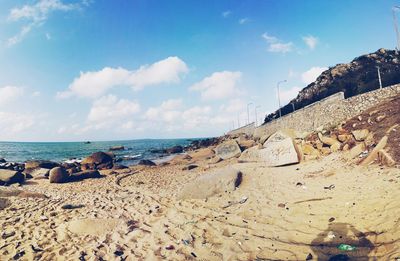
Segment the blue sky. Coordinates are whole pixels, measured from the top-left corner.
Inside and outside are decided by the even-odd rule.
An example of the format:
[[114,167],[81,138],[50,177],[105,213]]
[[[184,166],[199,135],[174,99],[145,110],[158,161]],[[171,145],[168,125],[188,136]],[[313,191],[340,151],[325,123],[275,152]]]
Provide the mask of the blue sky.
[[295,97],[297,92],[315,79],[321,71],[338,63],[348,62],[357,56],[384,48],[395,49],[395,39],[391,8],[400,4],[398,0],[381,0],[325,1],[319,0],[289,1],[149,1],[121,0],[117,1],[95,0],[1,0],[0,8],[0,140],[33,141],[112,140],[146,138],[202,137],[220,135],[239,123],[244,124],[247,120],[246,106],[250,103],[250,121],[254,121],[256,105],[259,123],[266,113],[277,110],[276,83],[281,80],[288,80],[281,87],[282,104]]

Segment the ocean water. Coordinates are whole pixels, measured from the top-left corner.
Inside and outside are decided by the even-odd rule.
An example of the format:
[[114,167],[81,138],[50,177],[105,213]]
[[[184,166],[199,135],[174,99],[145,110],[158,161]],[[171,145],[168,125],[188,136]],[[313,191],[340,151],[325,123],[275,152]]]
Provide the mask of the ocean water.
[[24,162],[30,160],[49,160],[57,162],[64,162],[73,159],[81,159],[97,151],[108,151],[110,147],[117,146],[124,146],[125,150],[113,151],[117,158],[118,159],[122,159],[121,164],[126,165],[133,165],[142,159],[158,160],[168,156],[157,153],[151,153],[150,150],[157,149],[163,149],[178,145],[185,146],[197,139],[143,139],[141,140],[117,141],[100,141],[87,144],[83,142],[0,142],[0,158],[3,158],[10,162]]

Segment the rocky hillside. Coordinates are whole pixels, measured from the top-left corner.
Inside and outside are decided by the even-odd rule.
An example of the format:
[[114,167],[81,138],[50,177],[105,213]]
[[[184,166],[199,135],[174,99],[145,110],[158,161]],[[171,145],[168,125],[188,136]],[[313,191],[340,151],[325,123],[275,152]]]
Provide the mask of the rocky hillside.
[[[298,96],[280,110],[283,116],[292,112],[293,108],[291,104],[294,104],[296,109],[302,108],[306,106],[338,92],[344,92],[346,98],[370,91],[379,88],[379,84],[376,65],[380,67],[383,86],[389,86],[395,84],[400,83],[400,54],[396,54],[395,50],[380,49],[373,53],[365,55],[355,58],[352,62],[345,64],[339,64],[325,71],[312,83],[299,92]],[[266,116],[265,123],[279,117],[279,111],[276,111]]]

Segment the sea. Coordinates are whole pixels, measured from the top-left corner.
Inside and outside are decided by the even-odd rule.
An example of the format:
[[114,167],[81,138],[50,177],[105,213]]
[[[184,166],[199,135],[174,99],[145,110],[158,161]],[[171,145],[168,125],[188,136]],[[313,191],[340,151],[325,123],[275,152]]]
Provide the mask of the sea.
[[29,160],[48,160],[56,162],[69,162],[78,161],[97,151],[102,151],[107,152],[111,147],[118,146],[124,146],[124,150],[113,151],[120,164],[127,165],[136,165],[141,159],[147,159],[160,162],[171,158],[171,155],[152,152],[154,150],[164,149],[179,145],[184,146],[190,145],[194,141],[200,139],[141,139],[139,140],[113,141],[70,142],[0,142],[0,158],[3,158],[9,162],[25,162]]

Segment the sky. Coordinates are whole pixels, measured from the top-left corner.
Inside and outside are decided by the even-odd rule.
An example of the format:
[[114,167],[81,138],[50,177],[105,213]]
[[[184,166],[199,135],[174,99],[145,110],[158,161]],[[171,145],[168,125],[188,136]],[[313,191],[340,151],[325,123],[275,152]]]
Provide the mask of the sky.
[[265,114],[276,110],[278,106],[276,86],[279,81],[287,80],[280,85],[280,98],[282,106],[296,96],[298,91],[314,81],[321,72],[339,63],[347,63],[356,57],[383,48],[394,49],[396,42],[392,17],[392,7],[400,4],[400,0],[297,0],[256,0],[252,1],[176,0],[163,1],[139,0],[0,0],[0,141],[55,141],[118,140],[152,138],[181,138],[218,136],[249,121],[261,123]]

